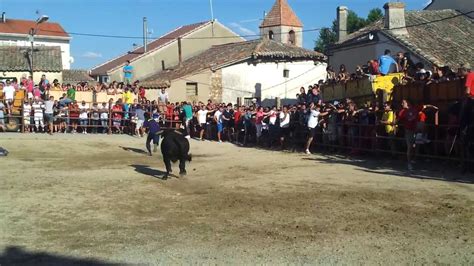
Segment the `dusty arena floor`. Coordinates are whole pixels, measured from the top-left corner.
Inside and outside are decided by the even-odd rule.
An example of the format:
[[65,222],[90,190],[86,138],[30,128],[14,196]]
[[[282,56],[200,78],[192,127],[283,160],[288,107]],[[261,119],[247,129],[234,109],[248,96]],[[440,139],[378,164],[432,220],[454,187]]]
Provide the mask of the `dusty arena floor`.
[[458,181],[451,180],[455,175],[438,162],[427,164],[431,171],[418,170],[414,176],[407,177],[401,164],[374,158],[347,159],[338,156],[306,155],[236,147],[230,144],[191,141],[193,161],[188,167],[188,177],[164,181],[160,179],[164,166],[159,155],[148,157],[144,152],[144,140],[127,136],[41,135],[0,134],[0,146],[10,150],[9,157],[0,157],[0,265],[17,264],[119,264],[199,263],[266,264],[454,264],[474,265],[474,187],[472,177],[460,176]]

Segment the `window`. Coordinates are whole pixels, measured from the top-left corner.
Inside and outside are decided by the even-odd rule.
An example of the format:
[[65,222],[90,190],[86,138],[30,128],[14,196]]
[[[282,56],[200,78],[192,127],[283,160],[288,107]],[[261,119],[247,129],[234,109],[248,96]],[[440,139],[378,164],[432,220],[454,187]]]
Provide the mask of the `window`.
[[191,96],[197,96],[198,94],[198,84],[196,83],[186,83],[186,94],[188,97]]
[[272,40],[274,39],[274,35],[273,31],[269,31],[269,39]]
[[289,37],[288,42],[289,44],[294,45],[296,44],[296,38],[295,33],[292,29],[289,33]]

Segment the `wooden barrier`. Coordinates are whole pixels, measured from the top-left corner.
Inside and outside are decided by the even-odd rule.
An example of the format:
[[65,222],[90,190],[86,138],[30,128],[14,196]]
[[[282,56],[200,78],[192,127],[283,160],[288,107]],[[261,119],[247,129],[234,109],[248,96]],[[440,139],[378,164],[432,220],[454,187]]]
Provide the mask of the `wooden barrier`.
[[[92,102],[96,102],[100,103],[103,102],[107,102],[110,100],[108,99],[113,99],[114,102],[118,100],[118,99],[122,99],[122,94],[118,94],[112,95],[105,92],[99,92],[95,94],[95,100],[94,97],[94,93],[91,91],[76,91],[75,96],[75,101],[80,102],[84,101],[88,103]],[[62,95],[66,93],[65,91],[50,91],[49,94],[50,96],[54,96],[55,99],[58,99],[62,97]],[[138,97],[138,95],[132,94],[132,99],[134,99]]]

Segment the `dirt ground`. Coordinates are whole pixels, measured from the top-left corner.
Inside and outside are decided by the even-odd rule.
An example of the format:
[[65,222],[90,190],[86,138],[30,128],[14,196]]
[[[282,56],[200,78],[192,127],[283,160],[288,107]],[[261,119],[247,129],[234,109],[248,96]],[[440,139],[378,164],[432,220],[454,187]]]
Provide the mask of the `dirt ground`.
[[[444,165],[436,162],[419,165],[414,177],[405,176],[403,164],[376,158],[351,159],[332,155],[310,155],[243,148],[224,143],[190,141],[194,160],[188,167],[189,176],[162,181],[164,167],[160,155],[148,156],[144,153],[144,140],[127,136],[41,135],[1,134],[0,145],[10,151],[9,157],[0,157],[0,266],[15,263],[59,265],[70,264],[143,264],[186,263],[225,264],[441,264],[474,265],[474,186],[472,177],[461,175],[457,181],[449,180],[456,176]],[[420,170],[426,167],[433,170]]]

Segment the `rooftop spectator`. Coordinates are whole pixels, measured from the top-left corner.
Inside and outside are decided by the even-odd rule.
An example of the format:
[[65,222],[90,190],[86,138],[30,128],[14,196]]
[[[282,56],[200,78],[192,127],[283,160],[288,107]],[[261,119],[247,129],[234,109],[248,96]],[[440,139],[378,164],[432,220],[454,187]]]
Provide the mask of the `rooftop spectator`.
[[394,65],[396,69],[396,72],[399,72],[399,68],[397,63],[393,58],[391,55],[391,51],[387,49],[386,51],[385,49],[384,55],[381,56],[378,61],[379,65],[379,70],[382,75],[386,75],[390,73],[392,65],[393,66]]

